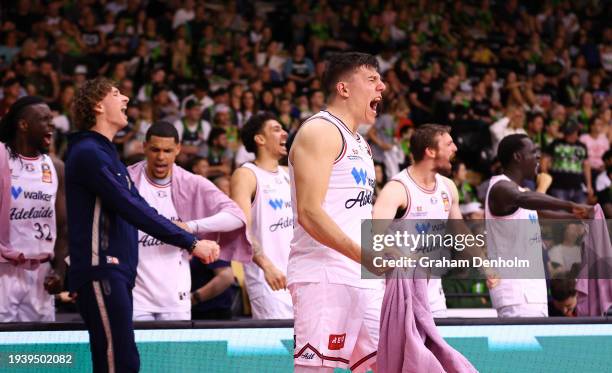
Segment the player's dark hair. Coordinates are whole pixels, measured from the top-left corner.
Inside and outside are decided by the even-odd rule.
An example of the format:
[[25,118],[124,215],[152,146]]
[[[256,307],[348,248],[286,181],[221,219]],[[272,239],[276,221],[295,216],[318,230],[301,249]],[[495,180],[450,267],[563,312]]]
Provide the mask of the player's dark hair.
[[28,114],[27,108],[34,105],[46,103],[43,99],[37,96],[27,96],[20,98],[11,105],[8,112],[6,114],[0,121],[0,141],[7,145],[10,155],[13,158],[17,156],[14,146],[17,135],[17,129],[19,121],[26,118]]
[[171,124],[165,121],[157,121],[151,125],[151,126],[147,131],[145,137],[146,141],[149,141],[152,136],[160,137],[165,138],[174,138],[175,143],[179,144],[179,137],[178,132],[175,127]]
[[530,138],[524,134],[512,134],[503,138],[499,144],[498,148],[497,155],[502,167],[505,168],[510,165],[513,159],[513,155],[517,152],[521,151],[525,145],[523,139]]
[[247,151],[257,154],[257,146],[254,139],[256,135],[261,133],[263,129],[266,122],[270,120],[275,120],[276,118],[273,113],[268,112],[264,112],[252,116],[243,127],[240,133],[241,140],[245,147]]
[[346,75],[363,66],[370,68],[379,69],[379,65],[377,59],[372,55],[364,53],[354,52],[347,52],[343,53],[338,53],[331,56],[327,63],[327,66],[321,82],[327,98],[332,97],[336,94],[336,84],[340,81],[345,78]]
[[112,87],[117,85],[113,81],[103,77],[99,77],[94,79],[85,81],[80,88],[76,91],[72,107],[75,125],[80,131],[88,130],[96,124],[96,114],[94,108],[111,91]]
[[424,124],[417,128],[410,139],[410,150],[416,163],[424,159],[426,148],[432,148],[437,149],[438,143],[438,137],[446,133],[450,133],[451,129],[450,127],[437,124]]

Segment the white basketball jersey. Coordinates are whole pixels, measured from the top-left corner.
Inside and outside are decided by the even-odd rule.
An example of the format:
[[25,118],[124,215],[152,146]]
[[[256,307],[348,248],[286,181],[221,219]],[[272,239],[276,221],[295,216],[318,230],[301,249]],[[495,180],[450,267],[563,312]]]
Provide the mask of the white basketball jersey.
[[48,155],[41,155],[35,158],[19,156],[15,158],[9,158],[9,166],[11,174],[11,195],[9,215],[10,225],[10,246],[22,252],[27,257],[35,256],[41,254],[53,255],[56,236],[56,219],[55,204],[58,187],[58,181],[57,174],[51,159]]
[[[371,151],[366,141],[361,135],[352,133],[341,120],[326,111],[321,111],[307,120],[307,122],[316,118],[325,120],[333,124],[341,133],[343,140],[342,151],[333,165],[325,198],[322,206],[325,212],[331,217],[347,236],[357,243],[361,243],[361,220],[372,218],[372,204],[375,181],[375,175]],[[288,274],[288,283],[309,282],[320,282],[326,272],[329,279],[335,283],[365,288],[380,288],[380,282],[373,280],[361,280],[361,265],[336,251],[318,242],[308,234],[296,219],[296,223],[289,257]],[[295,186],[292,182],[291,189],[293,213],[297,218]],[[293,180],[293,166],[290,161],[289,168]]]
[[[144,232],[139,231],[139,257],[137,273],[133,295],[134,310],[149,312],[185,312],[191,309],[190,297],[190,290],[191,284],[189,258],[187,252],[177,247],[166,244]],[[156,184],[148,178],[144,167],[140,185],[137,185],[140,195],[163,216],[173,221],[179,220],[177,212],[171,197],[171,183],[161,186]]]
[[[512,269],[498,269],[501,278],[498,285],[489,291],[494,308],[531,303],[547,304],[547,292],[542,255],[542,241],[537,211],[520,208],[512,214],[507,216],[495,216],[489,209],[489,194],[492,187],[501,180],[512,181],[505,175],[499,175],[491,178],[485,202],[485,208],[487,251],[489,259],[512,259],[516,257],[520,259],[526,259],[530,261],[530,274],[538,275],[531,279],[512,279]],[[520,187],[520,191],[526,191]]]
[[[268,258],[282,273],[286,275],[291,241],[293,234],[293,212],[291,206],[291,199],[289,175],[282,167],[278,167],[278,172],[270,172],[260,168],[253,163],[247,162],[242,166],[252,171],[256,175],[257,187],[251,210],[251,230],[257,241],[261,243],[263,251]],[[244,264],[245,277],[248,293],[251,299],[267,294],[272,291],[266,281],[262,270],[254,263]],[[285,296],[289,302],[291,298],[288,290],[273,293],[286,293]]]
[[[402,183],[406,191],[409,203],[405,212],[402,218],[404,220],[412,220],[415,224],[426,223],[434,223],[427,221],[428,219],[447,221],[452,203],[452,194],[442,176],[438,174],[435,175],[435,187],[430,190],[425,189],[416,183],[410,175],[407,168],[391,179]],[[440,278],[433,277],[428,280],[428,295],[431,312],[434,312],[446,309],[446,301]],[[444,234],[445,226],[439,232],[433,231],[427,232],[434,234]],[[440,253],[427,253],[431,258],[438,257]]]

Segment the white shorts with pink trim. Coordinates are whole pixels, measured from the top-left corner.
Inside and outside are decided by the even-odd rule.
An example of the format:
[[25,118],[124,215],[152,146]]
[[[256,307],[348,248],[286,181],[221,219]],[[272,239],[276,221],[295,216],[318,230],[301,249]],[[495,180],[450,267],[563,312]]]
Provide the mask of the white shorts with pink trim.
[[354,372],[365,372],[375,362],[379,336],[381,306],[384,293],[384,283],[381,279],[368,281],[380,281],[380,287],[375,289],[360,288],[344,284],[337,284],[330,282],[327,277],[323,281],[315,283],[295,283],[290,285],[289,289],[291,293],[294,307],[294,363],[301,366],[326,367],[350,369]]

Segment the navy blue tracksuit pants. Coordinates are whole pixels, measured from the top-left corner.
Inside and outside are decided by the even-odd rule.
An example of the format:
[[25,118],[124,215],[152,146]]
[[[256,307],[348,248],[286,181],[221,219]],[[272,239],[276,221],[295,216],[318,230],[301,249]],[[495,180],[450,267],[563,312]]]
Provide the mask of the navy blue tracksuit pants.
[[79,311],[89,332],[90,346],[94,373],[111,373],[138,372],[140,365],[139,354],[135,342],[133,322],[133,309],[132,290],[126,282],[116,279],[108,279],[86,283],[78,292],[77,301]]

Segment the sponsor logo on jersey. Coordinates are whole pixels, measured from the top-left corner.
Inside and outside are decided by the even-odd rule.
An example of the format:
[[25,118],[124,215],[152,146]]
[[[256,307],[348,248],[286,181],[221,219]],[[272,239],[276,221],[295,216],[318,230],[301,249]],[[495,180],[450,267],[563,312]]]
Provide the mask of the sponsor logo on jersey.
[[362,160],[362,158],[359,154],[359,152],[357,149],[353,148],[352,150],[353,154],[346,155],[348,159],[353,161],[358,160]]
[[14,188],[16,187],[12,186],[11,187],[11,192],[12,196],[15,200],[18,199],[23,190],[21,187]]
[[35,168],[33,164],[31,163],[24,163],[24,167],[26,171],[30,172],[34,172],[35,170]]
[[157,196],[160,198],[166,198],[167,196],[167,192],[163,190],[159,190],[158,192],[157,190]]
[[11,208],[9,212],[9,220],[24,220],[31,219],[48,218],[52,218],[54,214],[53,208],[49,207],[31,207],[28,211],[24,208],[16,209],[18,208]]
[[310,360],[314,359],[315,353],[313,352],[304,352],[300,357],[304,359]]
[[111,256],[106,256],[106,260],[107,264],[119,265],[119,263],[120,263],[118,258]]
[[420,234],[424,234],[428,232],[429,231],[431,226],[430,223],[419,223],[415,224],[415,226],[416,231]]
[[291,208],[291,201],[285,201],[282,199],[270,199],[269,201],[268,199],[268,204],[275,210],[280,210],[284,208]]
[[357,185],[366,185],[367,179],[367,173],[368,172],[363,169],[358,169],[354,167],[353,167],[351,171],[351,175],[352,175]]
[[293,228],[294,226],[294,219],[291,217],[286,216],[281,218],[275,223],[269,226],[269,231],[271,232],[275,232],[280,229]]
[[50,202],[53,196],[52,194],[48,194],[41,191],[32,192],[30,191],[25,191],[20,187],[15,188],[13,185],[11,188],[11,194],[16,201],[22,194],[24,199],[43,201]]
[[436,204],[438,201],[436,197],[434,196],[433,195],[430,199],[431,204]]
[[356,197],[346,200],[345,205],[345,209],[350,209],[357,205],[360,207],[362,207],[368,204],[373,204],[373,191],[375,184],[374,179],[367,177],[367,171],[363,169],[358,169],[354,166],[351,171],[351,174],[354,179],[357,186],[362,187],[368,185],[373,189],[371,190],[360,190]]
[[345,343],[346,333],[337,335],[334,334],[330,334],[329,337],[328,349],[331,350],[339,350],[343,348]]
[[47,163],[43,163],[41,164],[42,174],[42,182],[47,183],[52,183],[52,175],[50,167]]
[[534,224],[538,222],[538,218],[536,213],[529,213],[529,219],[532,224]]
[[444,191],[442,191],[441,194],[442,199],[444,207],[444,210],[445,212],[450,210],[450,202],[448,194]]

